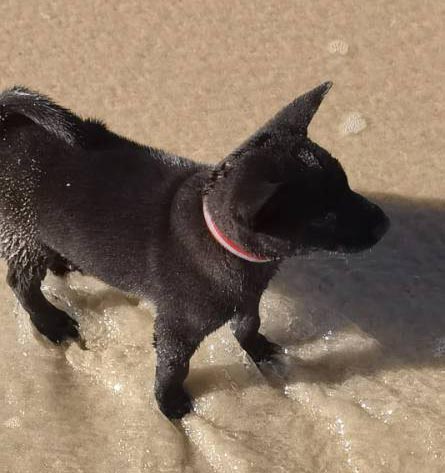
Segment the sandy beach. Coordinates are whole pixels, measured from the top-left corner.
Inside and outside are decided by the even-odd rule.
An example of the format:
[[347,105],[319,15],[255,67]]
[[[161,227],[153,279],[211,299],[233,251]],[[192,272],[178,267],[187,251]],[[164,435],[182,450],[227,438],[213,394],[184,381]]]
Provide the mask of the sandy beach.
[[75,272],[64,279],[47,276],[44,293],[79,321],[88,351],[75,344],[58,348],[35,336],[28,318],[5,283],[6,264],[0,263],[0,373],[0,471],[7,473],[159,473],[163,472],[204,473],[443,473],[445,462],[445,172],[444,155],[445,143],[445,4],[438,0],[411,0],[363,2],[340,0],[250,2],[106,0],[59,2],[53,0],[0,2],[1,89],[18,83],[39,90],[80,115],[102,118],[113,130],[135,140],[204,162],[216,163],[292,99],[327,79],[335,83],[312,123],[308,134],[342,162],[353,188],[376,200],[392,219],[389,235],[371,251],[349,257],[321,255],[287,261],[262,298],[263,333],[288,349],[279,366],[259,371],[241,350],[226,326],[207,339],[193,358],[187,385],[195,400],[195,412],[172,424],[158,411],[153,395],[155,355],[151,342],[155,307]]

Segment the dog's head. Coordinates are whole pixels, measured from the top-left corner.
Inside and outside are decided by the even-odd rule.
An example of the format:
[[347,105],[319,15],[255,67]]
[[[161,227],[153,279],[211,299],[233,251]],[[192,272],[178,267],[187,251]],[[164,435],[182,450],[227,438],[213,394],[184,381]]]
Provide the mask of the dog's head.
[[332,251],[353,252],[369,248],[380,240],[389,226],[389,220],[380,208],[350,189],[346,175],[339,162],[326,151],[307,137],[307,127],[332,84],[326,82],[289,104],[216,167],[206,187],[205,203],[209,213],[221,232],[233,241],[255,254],[275,258],[309,250],[323,249]]

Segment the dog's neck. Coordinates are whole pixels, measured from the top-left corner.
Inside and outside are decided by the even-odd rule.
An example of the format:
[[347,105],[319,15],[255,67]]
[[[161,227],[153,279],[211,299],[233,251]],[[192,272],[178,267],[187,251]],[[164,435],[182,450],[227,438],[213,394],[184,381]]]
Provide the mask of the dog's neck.
[[211,234],[218,243],[231,253],[240,258],[255,263],[264,263],[273,261],[272,259],[256,255],[244,248],[240,244],[236,243],[221,231],[211,217],[205,198],[203,200],[203,213],[206,224]]

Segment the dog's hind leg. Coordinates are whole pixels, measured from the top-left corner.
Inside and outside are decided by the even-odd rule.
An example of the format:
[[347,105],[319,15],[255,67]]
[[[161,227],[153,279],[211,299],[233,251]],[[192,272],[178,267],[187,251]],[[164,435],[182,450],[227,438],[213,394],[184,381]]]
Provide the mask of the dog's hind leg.
[[260,326],[260,319],[258,311],[258,307],[250,310],[236,314],[230,324],[231,329],[241,346],[249,355],[255,363],[259,363],[272,360],[273,356],[282,352],[282,348],[278,345],[269,341],[267,338],[258,331]]
[[41,283],[45,276],[47,268],[47,262],[45,257],[41,257],[26,261],[26,266],[17,261],[8,260],[8,268],[7,281],[22,306],[29,314],[33,324],[39,332],[55,343],[59,343],[70,337],[74,338],[78,337],[77,322],[65,313],[48,302],[41,291]]

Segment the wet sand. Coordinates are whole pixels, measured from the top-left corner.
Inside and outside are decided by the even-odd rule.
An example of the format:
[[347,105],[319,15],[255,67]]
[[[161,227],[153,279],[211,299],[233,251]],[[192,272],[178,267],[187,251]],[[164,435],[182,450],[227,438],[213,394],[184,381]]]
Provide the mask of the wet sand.
[[[226,327],[209,337],[194,357],[187,385],[196,400],[196,412],[172,425],[157,411],[152,392],[155,356],[151,345],[154,308],[146,301],[137,301],[94,280],[74,273],[64,280],[49,276],[44,285],[49,298],[79,319],[89,350],[83,351],[75,344],[61,349],[35,338],[27,318],[5,284],[1,282],[0,330],[0,470],[8,473],[103,472],[330,472],[443,472],[445,463],[445,277],[444,132],[445,57],[443,52],[445,7],[441,1],[360,2],[342,1],[225,3],[208,2],[72,1],[1,2],[1,88],[20,83],[41,90],[76,112],[105,119],[112,129],[140,141],[202,161],[217,162],[289,100],[327,79],[335,84],[310,127],[310,136],[338,157],[347,171],[352,187],[377,200],[392,218],[391,232],[373,251],[349,258],[315,255],[312,259],[289,259],[262,299],[263,332],[289,351],[276,367],[259,371],[241,351]],[[4,281],[5,265],[0,265],[0,280]]]

